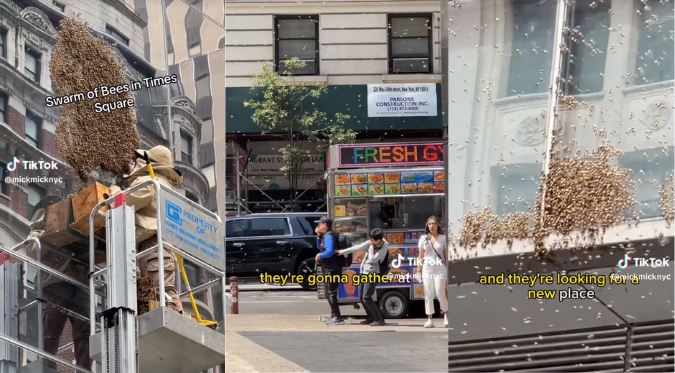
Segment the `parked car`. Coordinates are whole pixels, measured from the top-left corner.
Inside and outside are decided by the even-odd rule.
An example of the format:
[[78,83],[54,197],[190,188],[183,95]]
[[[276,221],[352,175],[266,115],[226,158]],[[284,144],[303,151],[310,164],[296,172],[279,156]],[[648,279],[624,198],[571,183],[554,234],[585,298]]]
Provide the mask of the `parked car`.
[[[265,213],[226,218],[225,228],[226,256],[226,272],[228,276],[234,275],[241,276],[258,276],[263,273],[276,274],[301,274],[307,276],[315,271],[315,256],[319,251],[317,247],[317,238],[315,233],[316,223],[326,213]],[[306,283],[301,283],[302,287],[307,290],[315,290],[317,286],[310,286]]]

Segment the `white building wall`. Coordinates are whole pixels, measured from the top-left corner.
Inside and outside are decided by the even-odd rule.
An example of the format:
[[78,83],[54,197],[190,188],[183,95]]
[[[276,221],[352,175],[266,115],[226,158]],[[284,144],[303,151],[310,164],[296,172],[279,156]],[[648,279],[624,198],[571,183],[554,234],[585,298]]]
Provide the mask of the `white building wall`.
[[[300,78],[308,81],[325,83],[331,85],[371,84],[394,82],[440,82],[440,4],[433,1],[373,2],[325,2],[311,1],[298,3],[257,3],[253,6],[245,2],[228,2],[226,9],[226,87],[246,87],[252,85],[250,75],[260,69],[263,63],[274,61],[275,48],[274,15],[319,15],[319,56],[320,60],[319,75]],[[400,74],[392,75],[388,73],[388,14],[433,14],[433,74]]]

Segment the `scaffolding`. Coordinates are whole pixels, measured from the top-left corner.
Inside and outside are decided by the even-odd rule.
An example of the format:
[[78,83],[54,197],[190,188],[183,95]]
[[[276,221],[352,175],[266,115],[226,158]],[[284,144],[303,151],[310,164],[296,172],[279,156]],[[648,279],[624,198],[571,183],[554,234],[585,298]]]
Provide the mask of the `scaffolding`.
[[[326,205],[325,192],[322,200],[300,200],[308,191],[313,190],[312,185],[325,185],[325,172],[301,172],[297,174],[298,180],[295,190],[296,195],[288,200],[281,201],[272,197],[264,190],[257,185],[256,181],[260,184],[260,180],[266,182],[270,179],[278,177],[289,178],[288,173],[280,172],[252,172],[248,170],[248,161],[250,153],[243,155],[234,148],[234,156],[228,158],[234,163],[232,180],[231,185],[235,192],[234,205],[237,211],[237,215],[253,213],[251,205],[257,205],[264,206],[269,210],[277,210],[277,212],[288,212],[294,205],[311,203],[319,205],[313,212],[320,212]],[[252,190],[258,191],[267,201],[250,201],[248,192]]]
[[[42,281],[43,272],[63,282],[89,292],[89,316],[76,315],[90,324],[89,354],[100,366],[97,372],[117,373],[161,371],[171,373],[198,373],[206,371],[214,373],[224,362],[225,333],[208,328],[166,307],[164,267],[159,265],[159,307],[139,316],[137,311],[136,292],[136,263],[140,259],[156,251],[159,263],[164,263],[164,248],[186,259],[215,275],[216,279],[194,288],[192,292],[203,291],[219,284],[225,290],[224,256],[222,232],[222,223],[216,215],[151,179],[124,191],[120,194],[101,203],[91,212],[89,238],[89,284],[83,283],[43,264],[41,254],[44,247],[38,238],[29,238],[11,248],[0,247],[0,287],[2,299],[0,306],[5,320],[0,326],[0,373],[56,372],[44,364],[48,360],[78,372],[93,372],[44,351],[44,340]],[[134,209],[126,204],[126,195],[153,184],[157,193],[157,246],[140,253],[136,253]],[[114,204],[106,213],[106,266],[95,266],[95,252],[94,219],[101,216],[100,209]],[[37,328],[37,347],[19,339],[19,326],[21,315],[34,306],[38,307]],[[36,267],[38,271],[33,290],[37,295],[36,300],[22,306],[20,301],[23,291],[13,285],[25,286],[21,280],[23,263]],[[22,362],[19,350],[28,351],[40,357],[28,365]],[[21,252],[29,243],[37,246],[37,261]],[[180,234],[186,234],[189,238],[192,227],[204,235],[192,242]],[[226,297],[222,298],[222,306],[225,311]],[[2,259],[6,254],[15,261]],[[198,246],[193,242],[201,242],[204,246]]]

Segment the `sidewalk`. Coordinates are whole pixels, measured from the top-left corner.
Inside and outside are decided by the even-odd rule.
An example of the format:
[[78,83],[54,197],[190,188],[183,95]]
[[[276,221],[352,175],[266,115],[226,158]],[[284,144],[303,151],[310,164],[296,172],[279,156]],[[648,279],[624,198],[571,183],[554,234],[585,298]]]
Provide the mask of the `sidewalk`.
[[424,329],[419,320],[391,320],[386,327],[373,328],[369,326],[358,325],[358,320],[349,321],[346,325],[335,327],[326,326],[322,321],[320,316],[270,315],[235,315],[227,314],[226,319],[226,372],[310,372],[305,369],[241,335],[240,333],[265,332],[283,333],[314,332],[318,334],[355,332],[368,333],[414,332],[427,333],[435,333],[440,336],[447,336],[447,328]]

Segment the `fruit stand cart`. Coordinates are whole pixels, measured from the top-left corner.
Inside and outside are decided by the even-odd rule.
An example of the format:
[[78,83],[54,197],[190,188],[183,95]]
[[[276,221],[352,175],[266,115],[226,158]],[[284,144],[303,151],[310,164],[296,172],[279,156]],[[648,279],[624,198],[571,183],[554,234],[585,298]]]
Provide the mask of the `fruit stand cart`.
[[[375,220],[383,221],[381,212],[385,212],[387,221],[383,231],[390,248],[390,259],[403,258],[401,265],[397,268],[392,267],[392,275],[408,275],[406,280],[399,278],[396,282],[378,285],[377,295],[378,303],[385,318],[403,318],[408,314],[410,303],[424,299],[423,284],[413,278],[415,268],[407,258],[417,258],[419,251],[417,247],[428,217],[433,215],[442,220],[444,215],[445,174],[443,168],[443,143],[385,144],[334,145],[330,148],[327,173],[329,214],[334,223],[334,231],[342,235],[349,235],[354,245],[368,240],[368,234],[375,226]],[[349,283],[340,285],[338,296],[340,303],[359,303],[359,288]],[[351,265],[343,269],[343,273],[351,277],[358,275],[365,252],[353,254]]]

